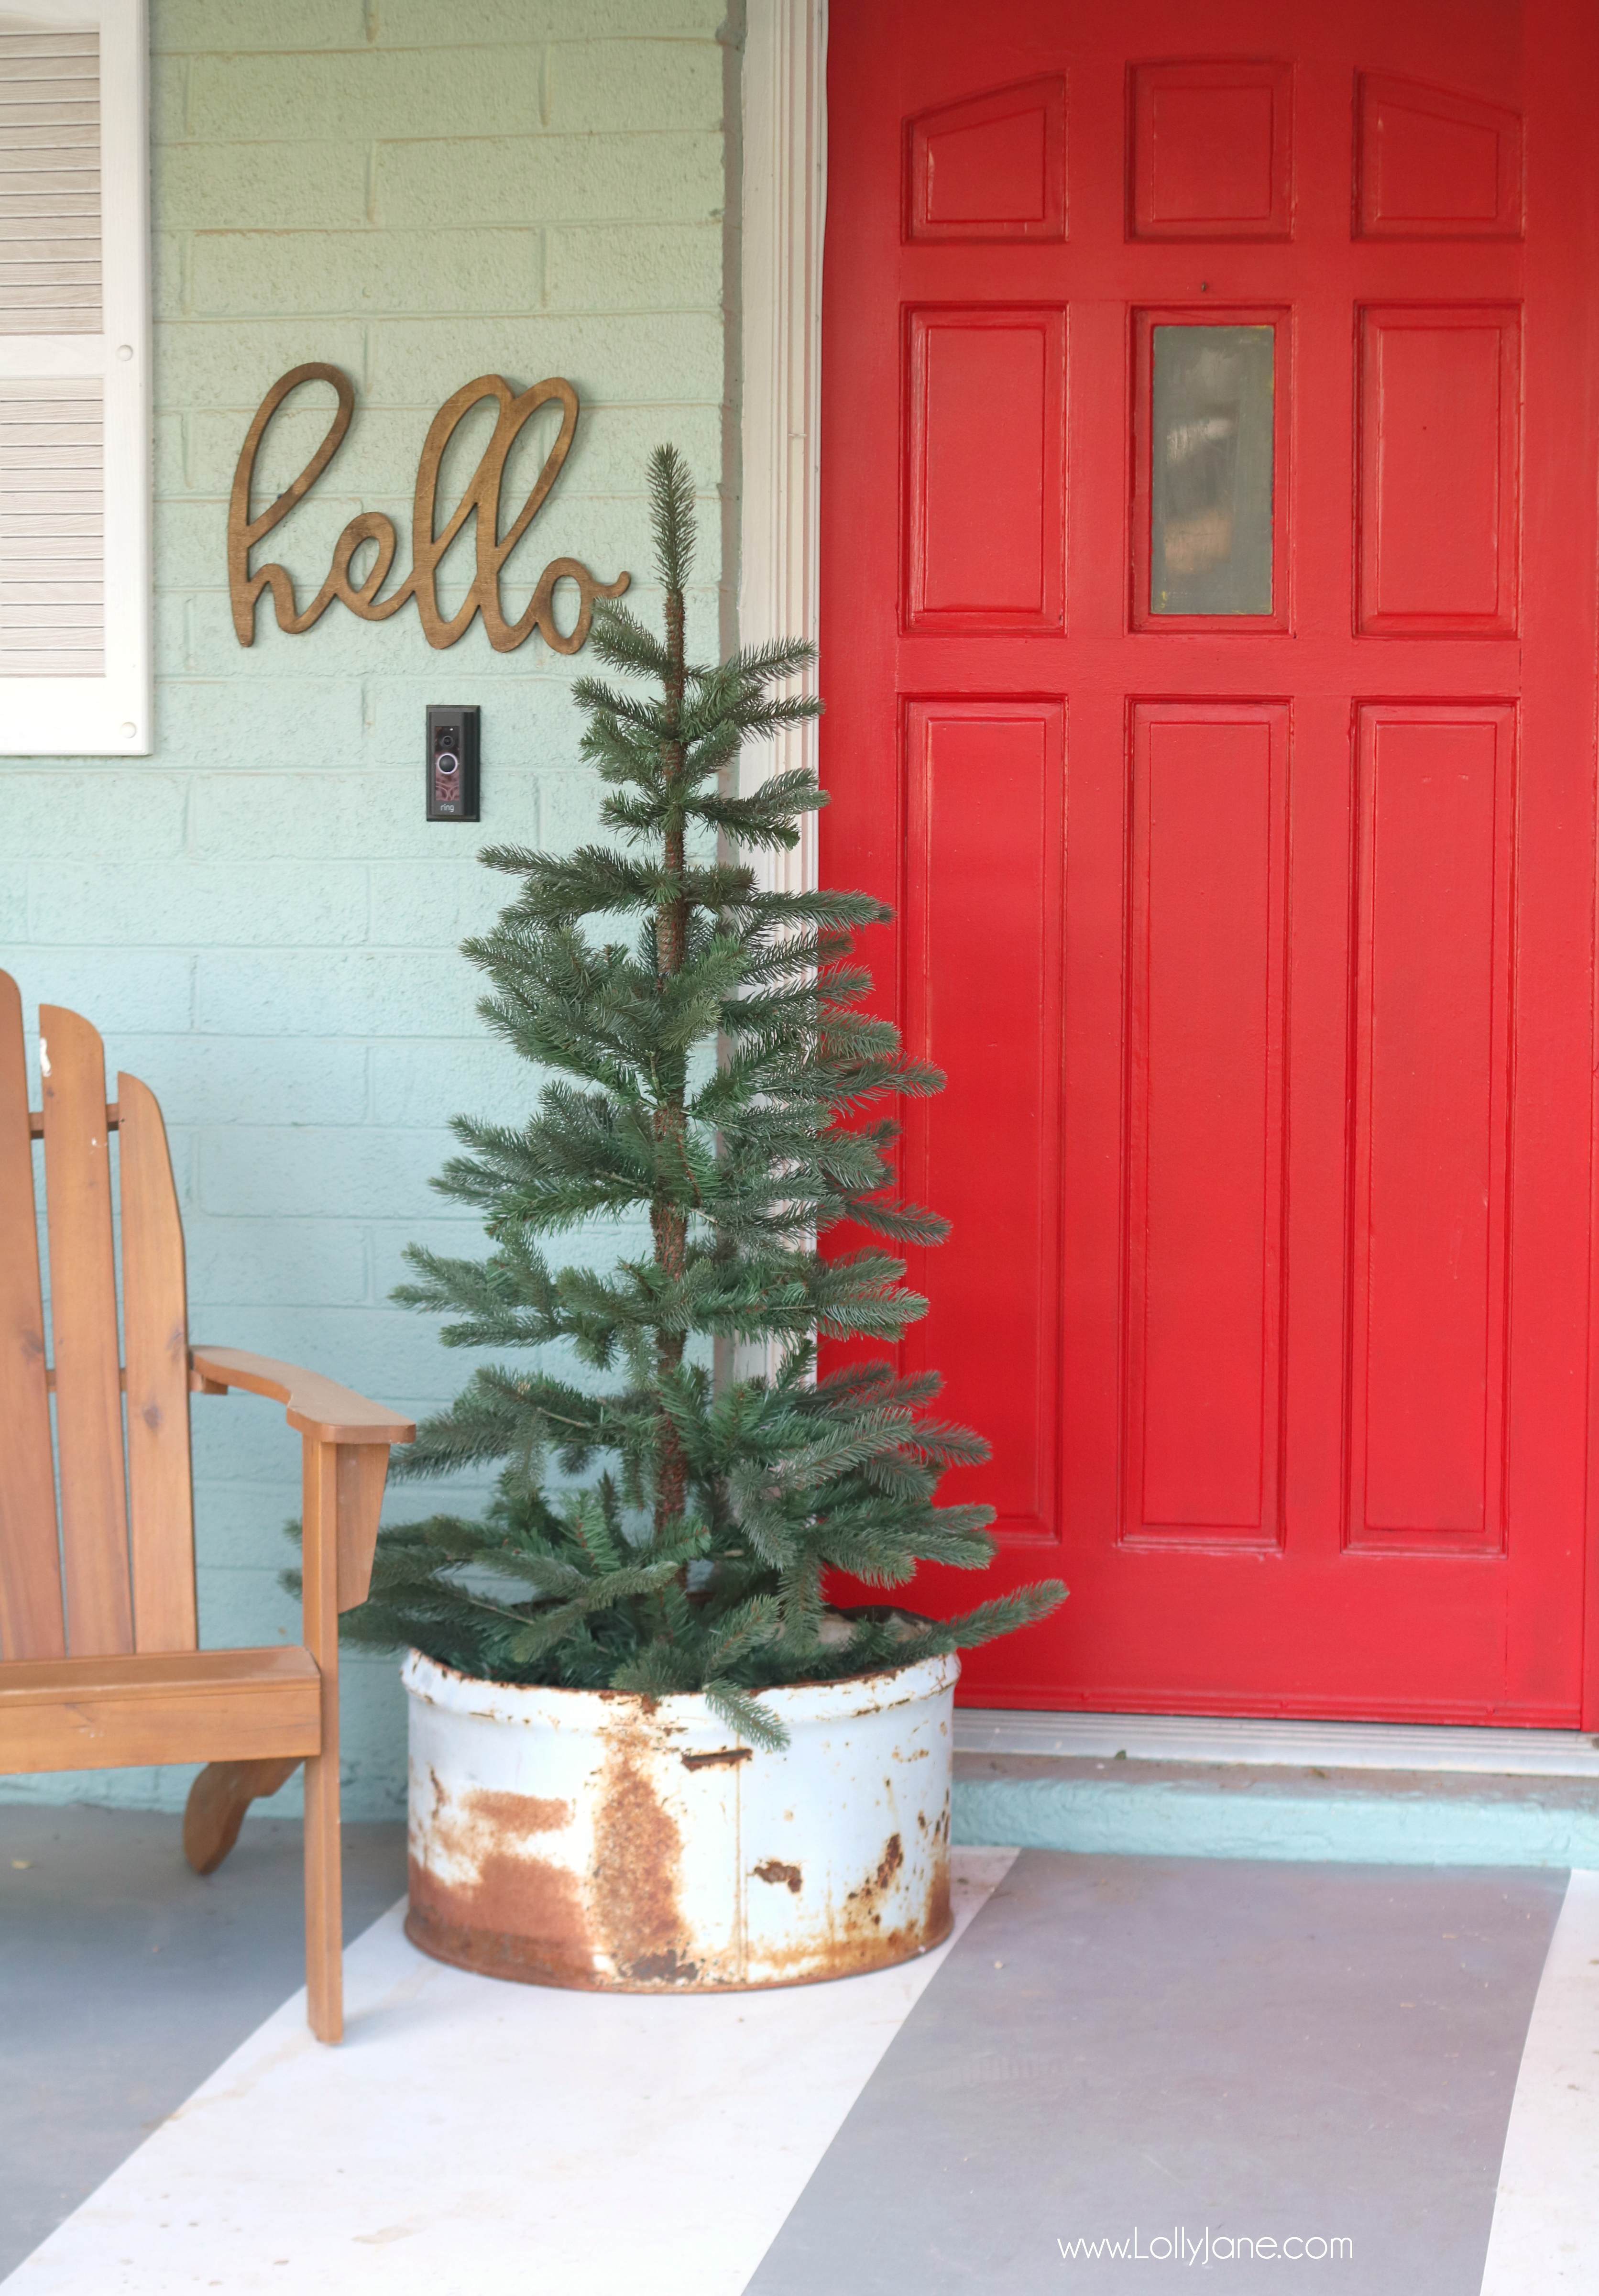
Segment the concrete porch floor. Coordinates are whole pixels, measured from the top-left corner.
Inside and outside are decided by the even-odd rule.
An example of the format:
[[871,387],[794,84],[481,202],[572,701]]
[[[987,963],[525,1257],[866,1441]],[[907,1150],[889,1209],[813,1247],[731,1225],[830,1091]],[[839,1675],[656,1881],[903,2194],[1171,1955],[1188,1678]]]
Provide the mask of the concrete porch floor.
[[0,2269],[8,2296],[375,2288],[411,2296],[956,2296],[1123,2288],[1133,2259],[1225,2273],[1250,2260],[1315,2263],[1316,2282],[1368,2296],[1514,2296],[1599,2288],[1599,1875],[1581,1870],[962,1850],[954,1943],[907,1969],[827,1986],[702,2000],[573,1995],[493,1983],[427,1961],[399,1931],[400,1830],[347,1829],[348,2038],[334,2052],[309,2041],[299,1998],[299,1827],[258,1817],[219,1875],[201,1883],[182,1865],[176,1818],[0,1804]]

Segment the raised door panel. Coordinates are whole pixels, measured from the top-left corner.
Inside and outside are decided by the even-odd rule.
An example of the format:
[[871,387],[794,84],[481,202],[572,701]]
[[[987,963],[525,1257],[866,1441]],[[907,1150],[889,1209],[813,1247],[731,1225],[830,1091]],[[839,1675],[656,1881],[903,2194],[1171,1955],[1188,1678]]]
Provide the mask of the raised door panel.
[[906,1334],[906,1369],[938,1368],[951,1415],[978,1428],[993,1448],[988,1467],[952,1472],[941,1490],[951,1500],[979,1497],[997,1507],[1001,1536],[1054,1537],[1058,1414],[1061,1036],[1061,904],[1064,866],[1064,709],[1054,701],[920,701],[907,706],[905,722],[905,861],[902,1003],[906,1046],[946,1070],[948,1085],[935,1099],[905,1105],[906,1192],[951,1222],[947,1242],[913,1259],[911,1281],[931,1289],[933,1311]]
[[1522,229],[1522,144],[1521,119],[1514,111],[1439,89],[1378,75],[1364,74],[1358,93],[1356,216],[1357,235],[1371,238],[1517,238]]
[[937,109],[910,121],[906,135],[906,234],[912,241],[1059,241],[1066,233],[1066,85],[1060,76],[1046,76]]
[[1128,964],[1127,1458],[1123,1538],[1272,1544],[1277,1539],[1283,1200],[1283,1002],[1288,709],[1279,703],[1135,704],[1132,724],[1132,856]]
[[1513,635],[1517,626],[1520,498],[1520,318],[1513,308],[1366,308],[1359,316],[1359,627],[1364,632],[1473,636]]
[[1514,714],[1508,707],[1370,705],[1360,711],[1351,1309],[1349,1544],[1439,1552],[1502,1545],[1512,972],[1511,916]]
[[1063,612],[1065,316],[1062,310],[992,309],[912,313],[908,345],[905,620],[918,631],[1039,633],[1061,629]]
[[1128,235],[1139,239],[1285,239],[1292,234],[1292,68],[1286,62],[1193,60],[1135,65],[1130,75],[1130,137],[1132,162]]

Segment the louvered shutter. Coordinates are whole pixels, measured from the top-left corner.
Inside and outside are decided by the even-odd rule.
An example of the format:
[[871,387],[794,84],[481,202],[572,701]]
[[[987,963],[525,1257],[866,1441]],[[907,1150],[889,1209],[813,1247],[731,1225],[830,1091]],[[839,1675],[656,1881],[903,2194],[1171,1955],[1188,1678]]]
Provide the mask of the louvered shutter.
[[150,369],[146,18],[143,0],[37,0],[20,10],[0,4],[0,755],[146,754],[151,748]]

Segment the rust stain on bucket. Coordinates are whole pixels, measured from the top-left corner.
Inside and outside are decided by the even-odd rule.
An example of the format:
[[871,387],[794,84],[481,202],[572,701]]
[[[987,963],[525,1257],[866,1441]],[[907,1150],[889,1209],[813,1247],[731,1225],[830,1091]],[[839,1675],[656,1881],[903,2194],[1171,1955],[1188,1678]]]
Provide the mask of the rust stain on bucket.
[[434,1777],[434,1810],[409,1858],[410,1905],[405,1929],[414,1943],[438,1958],[485,1973],[568,1986],[594,1982],[594,1948],[577,1877],[559,1866],[526,1853],[526,1838],[559,1831],[570,1822],[570,1806],[564,1800],[480,1789],[449,1802]]
[[900,1834],[896,1832],[890,1836],[874,1874],[854,1893],[851,1898],[870,1899],[879,1897],[889,1889],[895,1875],[904,1865],[904,1852]]
[[[893,1899],[896,1879],[906,1862],[898,1832],[890,1834],[875,1866],[842,1902],[793,1935],[786,1945],[766,1944],[761,1950],[762,1984],[816,1981],[871,1972],[921,1956],[944,1941],[953,1926],[947,1848],[941,1838],[935,1842],[922,1897],[911,1916],[885,1926],[883,1906]],[[758,1867],[754,1870],[760,1878],[772,1878]]]
[[768,1858],[753,1868],[754,1877],[767,1883],[785,1885],[791,1893],[798,1895],[802,1890],[802,1872],[799,1866],[782,1862],[775,1858]]
[[685,1939],[677,1898],[682,1842],[679,1828],[627,1747],[613,1744],[606,1764],[595,1819],[592,1894],[599,1940],[622,1978],[635,1984],[693,1984],[699,1976],[699,1965],[681,1950]]
[[948,1936],[953,1926],[953,1916],[950,1891],[949,1861],[947,1846],[941,1846],[933,1864],[928,1887],[926,1926],[932,1942],[940,1942]]

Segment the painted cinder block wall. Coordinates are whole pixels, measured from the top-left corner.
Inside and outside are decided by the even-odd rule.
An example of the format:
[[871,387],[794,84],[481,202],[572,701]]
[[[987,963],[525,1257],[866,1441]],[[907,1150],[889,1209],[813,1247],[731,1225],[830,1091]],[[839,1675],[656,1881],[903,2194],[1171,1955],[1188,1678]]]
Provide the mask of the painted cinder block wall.
[[[226,506],[240,442],[267,386],[302,360],[341,365],[357,390],[353,430],[313,496],[258,554],[289,566],[304,603],[322,583],[335,534],[358,508],[386,510],[401,532],[396,574],[408,567],[415,464],[433,412],[472,376],[569,377],[584,404],[575,447],[504,587],[512,617],[551,557],[571,554],[605,579],[629,569],[636,606],[652,611],[642,465],[663,438],[687,454],[701,489],[702,545],[691,637],[713,648],[732,578],[723,473],[733,414],[724,300],[730,234],[725,91],[736,86],[726,0],[152,0],[157,707],[154,754],[142,760],[0,759],[0,962],[19,978],[29,1021],[40,1001],[76,1006],[102,1029],[109,1056],[156,1090],[168,1122],[186,1228],[193,1336],[298,1360],[419,1414],[457,1390],[470,1360],[439,1349],[433,1324],[388,1304],[408,1240],[472,1250],[476,1231],[430,1190],[457,1110],[512,1118],[529,1103],[528,1074],[489,1043],[473,1011],[480,980],[457,948],[512,890],[472,857],[490,840],[570,846],[595,829],[595,783],[577,760],[572,660],[533,640],[496,656],[478,623],[447,652],[426,645],[413,606],[373,627],[333,606],[313,632],[283,636],[263,601],[252,650],[235,640],[226,582]],[[213,1645],[299,1639],[298,1608],[277,1587],[298,1500],[299,1440],[264,1401],[193,1398],[201,1640]],[[345,1662],[346,1814],[390,1816],[404,1801],[404,1709],[394,1663],[352,1652]],[[478,701],[485,759],[481,829],[424,823],[422,767],[424,705]],[[6,1795],[179,1806],[192,1772],[140,1770],[6,1782]],[[331,390],[279,419],[258,475],[257,507],[289,482],[324,431]],[[507,522],[551,432],[505,480]],[[447,465],[442,503],[475,465],[482,433]],[[391,1495],[389,1513],[429,1512],[438,1494],[418,1486]]]

